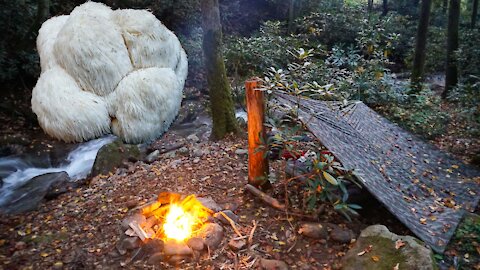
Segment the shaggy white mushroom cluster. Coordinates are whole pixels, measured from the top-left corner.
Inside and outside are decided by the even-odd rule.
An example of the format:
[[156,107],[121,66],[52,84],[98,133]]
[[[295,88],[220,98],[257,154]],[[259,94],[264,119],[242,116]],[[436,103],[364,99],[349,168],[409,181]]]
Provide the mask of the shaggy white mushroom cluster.
[[40,125],[46,133],[56,138],[69,142],[79,142],[93,139],[108,133],[113,133],[129,143],[145,142],[156,138],[166,131],[178,113],[182,98],[182,93],[188,70],[187,56],[177,37],[149,12],[144,10],[113,10],[102,3],[88,2],[75,8],[70,15],[54,17],[45,22],[40,29],[37,41],[37,47],[40,57],[42,73],[32,93],[32,110],[37,116]]

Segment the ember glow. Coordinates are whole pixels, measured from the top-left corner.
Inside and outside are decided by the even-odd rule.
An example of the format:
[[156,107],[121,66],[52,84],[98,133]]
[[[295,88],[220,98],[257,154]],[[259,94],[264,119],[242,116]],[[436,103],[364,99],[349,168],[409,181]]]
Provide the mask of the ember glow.
[[182,207],[178,205],[171,205],[168,213],[165,219],[165,222],[163,226],[164,231],[166,238],[173,239],[178,241],[182,241],[188,238],[192,235],[193,228],[195,224],[195,218],[189,213],[184,211]]

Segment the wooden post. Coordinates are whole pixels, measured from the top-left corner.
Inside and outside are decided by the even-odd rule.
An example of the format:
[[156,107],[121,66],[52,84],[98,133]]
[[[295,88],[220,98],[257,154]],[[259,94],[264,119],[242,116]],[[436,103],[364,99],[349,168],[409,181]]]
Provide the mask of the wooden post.
[[258,149],[258,147],[262,145],[262,141],[266,143],[266,134],[264,126],[264,96],[263,91],[258,90],[259,80],[253,79],[245,82],[246,91],[246,98],[248,118],[248,142],[249,146],[248,151],[248,183],[256,187],[268,185],[268,157],[266,157],[266,149]]

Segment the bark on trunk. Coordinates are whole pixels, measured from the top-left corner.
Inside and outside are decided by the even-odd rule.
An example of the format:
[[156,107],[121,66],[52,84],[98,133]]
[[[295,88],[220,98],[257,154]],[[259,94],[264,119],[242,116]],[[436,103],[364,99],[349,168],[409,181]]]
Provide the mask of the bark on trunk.
[[203,28],[203,49],[204,53],[206,70],[210,96],[210,103],[213,123],[212,136],[215,139],[222,139],[228,132],[237,132],[237,127],[234,110],[234,106],[229,83],[227,78],[222,51],[222,33],[218,0],[202,0],[201,4]]
[[422,3],[419,21],[419,25],[417,31],[416,43],[414,60],[411,78],[411,85],[414,92],[418,92],[421,88],[421,83],[423,82],[425,61],[426,55],[426,48],[429,20],[432,1],[430,0],[423,0]]
[[457,63],[455,55],[455,51],[458,49],[459,43],[458,36],[459,38],[459,27],[460,5],[460,0],[450,0],[448,19],[447,40],[446,72],[445,89],[442,94],[442,98],[446,98],[450,90],[457,84],[458,80],[458,72]]
[[289,10],[288,25],[288,30],[287,30],[289,34],[293,32],[295,15],[295,0],[290,0]]
[[383,0],[383,4],[382,15],[384,16],[388,14],[388,0]]
[[475,28],[476,24],[477,17],[478,13],[478,0],[473,0],[472,6],[472,10],[471,25],[470,25],[472,29]]
[[373,8],[373,0],[368,0],[368,8],[367,6],[368,10],[369,13],[372,12]]

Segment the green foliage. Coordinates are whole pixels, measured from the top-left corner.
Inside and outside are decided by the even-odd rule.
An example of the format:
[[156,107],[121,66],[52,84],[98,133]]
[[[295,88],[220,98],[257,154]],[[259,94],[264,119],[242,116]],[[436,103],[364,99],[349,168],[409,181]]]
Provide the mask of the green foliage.
[[[304,204],[308,210],[314,210],[319,204],[326,203],[332,204],[333,208],[343,215],[349,220],[351,215],[358,215],[357,210],[362,208],[358,205],[348,203],[349,194],[346,186],[350,184],[355,184],[361,187],[354,176],[353,172],[342,167],[330,152],[326,151],[322,151],[313,145],[310,150],[303,155],[300,159],[303,165],[301,170],[306,172],[303,176],[302,180]],[[301,151],[299,146],[305,132],[302,123],[297,119],[295,111],[289,111],[281,120],[276,120],[269,118],[266,125],[275,131],[275,135],[268,138],[266,144],[270,155],[274,152],[279,152],[278,155],[284,159],[288,156],[300,156]]]
[[293,50],[303,44],[302,40],[287,36],[283,36],[283,32],[284,24],[277,22],[266,22],[260,29],[258,34],[252,37],[246,38],[227,38],[225,51],[226,67],[230,74],[238,74],[246,77],[273,66],[275,67],[284,66],[292,59],[290,55],[286,54],[289,50]]
[[21,7],[14,1],[6,1],[0,10],[0,15],[3,19],[0,22],[0,29],[3,29],[3,37],[0,41],[0,81],[26,80],[38,76],[39,72],[39,60],[37,55],[32,46],[25,46],[24,41],[28,34],[30,28],[34,21],[36,14],[36,5],[28,2],[25,6]]

